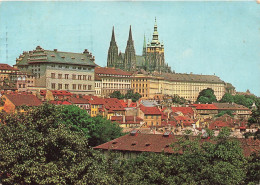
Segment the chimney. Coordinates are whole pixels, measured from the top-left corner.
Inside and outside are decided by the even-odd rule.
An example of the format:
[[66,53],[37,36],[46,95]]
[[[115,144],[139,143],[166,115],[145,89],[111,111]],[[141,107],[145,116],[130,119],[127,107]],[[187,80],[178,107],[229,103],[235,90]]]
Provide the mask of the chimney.
[[123,123],[125,123],[126,122],[125,115],[123,115]]
[[83,53],[88,55],[89,53],[88,49],[85,49],[83,52]]
[[134,123],[136,123],[136,116],[134,116]]

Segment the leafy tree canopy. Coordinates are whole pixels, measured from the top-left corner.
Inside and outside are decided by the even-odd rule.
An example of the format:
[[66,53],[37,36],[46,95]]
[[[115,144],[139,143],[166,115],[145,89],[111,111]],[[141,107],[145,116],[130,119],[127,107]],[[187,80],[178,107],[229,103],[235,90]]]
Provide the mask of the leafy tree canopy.
[[198,97],[197,98],[196,103],[200,102],[201,103],[210,103],[217,102],[216,95],[215,97],[214,90],[210,88],[206,88],[208,89],[205,89],[200,92]]
[[137,92],[135,93],[134,94],[133,90],[128,90],[126,94],[124,95],[120,93],[122,92],[118,91],[115,91],[112,93],[110,95],[111,98],[124,99],[124,98],[128,99],[132,99],[133,102],[135,102],[139,100],[142,96],[138,93]]
[[234,97],[229,93],[225,93],[220,101],[222,103],[230,103],[234,102]]
[[188,101],[184,98],[179,96],[180,95],[174,94],[174,96],[172,98],[172,102],[178,104],[184,104]]
[[[21,113],[10,115],[1,114],[0,135],[0,172],[2,180],[4,184],[96,184],[102,182],[105,184],[110,183],[109,179],[106,175],[106,164],[102,156],[88,147],[88,142],[85,136],[84,130],[76,131],[71,124],[63,124],[62,114],[61,111],[62,107],[44,104],[46,105],[30,109],[27,113]],[[80,121],[76,116],[75,121]]]

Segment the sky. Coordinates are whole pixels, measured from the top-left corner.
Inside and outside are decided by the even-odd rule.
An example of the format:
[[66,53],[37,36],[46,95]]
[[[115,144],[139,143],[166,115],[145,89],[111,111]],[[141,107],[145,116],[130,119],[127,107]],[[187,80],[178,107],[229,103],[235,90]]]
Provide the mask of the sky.
[[91,51],[96,59],[96,63],[101,66],[106,66],[107,56],[113,25],[115,29],[116,41],[120,51],[124,52],[126,47],[130,24],[132,28],[132,32],[135,46],[136,54],[142,54],[144,36],[151,41],[155,16],[157,20],[159,39],[165,45],[165,60],[176,73],[187,73],[211,75],[215,74],[220,77],[223,81],[231,83],[235,86],[237,91],[244,91],[248,90],[260,97],[260,5],[253,1],[249,2],[195,1],[183,2],[179,1],[145,2],[140,1],[114,2],[86,2],[82,1],[68,2],[49,1],[47,2],[0,2],[0,63],[7,63],[14,66],[16,60],[23,51],[29,51],[35,49],[39,45],[43,48],[49,50],[57,49],[61,51],[76,52],[83,52],[85,48]]

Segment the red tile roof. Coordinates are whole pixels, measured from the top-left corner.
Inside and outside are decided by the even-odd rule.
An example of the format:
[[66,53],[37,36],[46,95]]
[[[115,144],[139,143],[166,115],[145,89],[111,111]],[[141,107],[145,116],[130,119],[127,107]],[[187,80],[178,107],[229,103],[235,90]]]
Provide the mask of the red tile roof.
[[20,70],[13,67],[9,66],[11,65],[0,63],[0,70],[7,70],[16,71]]
[[103,105],[104,103],[104,99],[96,96],[86,95],[84,96],[83,97],[83,98],[88,100],[90,104],[97,105]]
[[57,101],[53,100],[55,101],[49,101],[50,104],[59,105],[71,105],[71,103],[67,101]]
[[[170,146],[172,144],[177,141],[181,136],[177,136],[173,135],[165,136],[162,134],[145,134],[139,133],[134,135],[128,134],[126,135],[113,140],[95,147],[93,148],[95,149],[110,150],[122,151],[135,152],[152,152],[159,153],[164,151],[166,153],[174,153],[174,152]],[[260,149],[260,140],[246,139],[238,139],[238,142],[239,140],[244,151],[244,155],[247,156],[254,152],[259,153]],[[210,140],[203,140],[202,138],[201,143],[206,142],[212,142],[214,143],[216,141]],[[197,137],[191,137],[191,139],[195,139]]]
[[185,115],[194,115],[194,111],[193,111],[192,107],[172,107],[172,111],[175,113],[176,112],[181,112]]
[[183,123],[184,126],[190,126],[195,123],[194,120],[187,116],[174,116],[174,118],[176,121],[176,122],[180,124],[181,123]]
[[125,103],[125,100],[119,100],[119,101],[122,105],[124,108],[130,107],[134,107],[133,108],[137,106],[137,103],[135,102],[131,102],[129,106],[128,107],[128,102],[126,101]]
[[161,111],[156,107],[146,107],[141,104],[140,106],[139,106],[141,111],[146,115],[161,115]]
[[83,98],[71,97],[69,98],[69,102],[71,102],[73,104],[89,104],[89,100]]
[[[123,122],[123,116],[111,116],[111,121],[115,121],[121,124],[140,124],[141,121],[143,121],[143,119],[139,117],[134,118],[134,116],[125,116],[125,122]],[[135,121],[133,120],[136,119]]]
[[104,98],[104,103],[105,109],[109,110],[108,111],[108,112],[119,111],[125,111],[124,107],[122,105],[117,98],[106,98],[105,100]]
[[191,106],[195,106],[196,109],[201,110],[217,110],[218,108],[213,104],[194,104]]
[[111,68],[107,67],[96,67],[95,70],[95,74],[108,75],[118,75],[131,76],[132,74],[130,72],[124,71],[120,69]]
[[24,105],[31,106],[38,106],[42,104],[42,103],[35,95],[29,94],[6,94],[5,96],[16,106],[20,106]]

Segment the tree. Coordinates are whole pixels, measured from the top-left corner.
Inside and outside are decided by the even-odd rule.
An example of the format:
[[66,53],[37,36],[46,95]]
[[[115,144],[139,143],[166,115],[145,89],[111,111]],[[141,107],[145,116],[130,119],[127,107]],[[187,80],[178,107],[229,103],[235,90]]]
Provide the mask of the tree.
[[251,108],[252,104],[253,106],[254,101],[252,99],[248,98],[247,98],[243,95],[235,95],[234,98],[234,102],[237,104],[243,105],[249,108]]
[[220,101],[222,103],[230,103],[234,102],[234,97],[229,93],[225,93]]
[[228,110],[224,110],[226,111],[222,111],[217,114],[216,117],[220,117],[226,114],[228,114],[230,116],[234,117],[233,112],[234,111]]
[[45,105],[29,109],[26,113],[20,113],[9,115],[5,114],[1,114],[0,135],[0,172],[3,184],[95,184],[100,183],[107,184],[111,183],[106,173],[106,164],[104,158],[98,153],[89,148],[85,134],[83,131],[73,131],[73,128],[69,125],[63,124],[60,113],[61,107],[45,104]]
[[248,122],[249,126],[253,124],[260,125],[260,107],[258,106],[256,110],[252,110],[252,113],[249,119],[248,118]]
[[139,100],[142,96],[141,94],[140,96],[140,94],[136,92],[137,93],[133,93],[133,90],[128,90],[126,94],[125,93],[125,98],[128,99],[132,99],[133,102],[135,102]]
[[210,103],[217,102],[216,96],[214,94],[214,90],[210,88],[206,88],[208,89],[205,89],[200,92],[198,97],[197,98],[196,103],[200,102],[201,103]]
[[111,99],[112,98],[123,99],[124,97],[123,93],[122,95],[120,91],[114,91],[114,92],[110,94]]
[[91,146],[96,146],[100,144],[104,143],[119,137],[122,136],[122,128],[116,123],[114,123],[100,116],[92,117],[84,110],[83,110],[76,106],[71,105],[67,105],[65,106],[61,106],[60,109],[60,117],[66,125],[69,125],[73,132],[74,131],[82,131],[84,134],[86,138],[88,138],[90,147]]
[[174,94],[174,96],[172,98],[172,102],[178,104],[184,104],[188,101],[184,98],[179,96],[180,95]]

